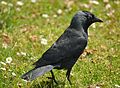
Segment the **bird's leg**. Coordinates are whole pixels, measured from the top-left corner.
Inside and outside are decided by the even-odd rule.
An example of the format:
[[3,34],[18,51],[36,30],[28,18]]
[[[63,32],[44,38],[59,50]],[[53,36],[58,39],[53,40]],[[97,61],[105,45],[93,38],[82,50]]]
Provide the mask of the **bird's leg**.
[[51,71],[52,77],[46,77],[49,79],[55,80],[53,81],[57,84],[58,84],[55,78],[53,71],[51,69],[50,73]]
[[66,75],[68,82],[69,80],[70,86],[72,84],[70,80],[70,75],[71,69],[68,69]]
[[52,75],[52,78],[56,84],[58,84],[56,80],[55,81],[55,77],[53,71],[52,70],[50,71]]

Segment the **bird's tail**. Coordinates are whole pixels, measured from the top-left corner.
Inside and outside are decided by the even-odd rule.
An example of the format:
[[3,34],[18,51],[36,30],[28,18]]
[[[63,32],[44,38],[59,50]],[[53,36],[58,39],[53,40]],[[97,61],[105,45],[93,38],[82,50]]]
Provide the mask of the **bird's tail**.
[[38,67],[40,68],[35,68],[26,73],[21,76],[21,78],[27,81],[31,81],[38,77],[39,76],[40,76],[49,71],[53,69],[55,67],[51,65],[46,65],[48,66]]

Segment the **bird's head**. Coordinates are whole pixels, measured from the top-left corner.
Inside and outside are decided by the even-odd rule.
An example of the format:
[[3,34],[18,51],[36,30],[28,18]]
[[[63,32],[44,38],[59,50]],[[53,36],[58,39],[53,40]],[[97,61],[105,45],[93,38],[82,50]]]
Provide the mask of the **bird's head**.
[[83,14],[86,18],[86,21],[91,22],[89,23],[100,22],[104,22],[102,20],[98,18],[93,14],[87,11],[81,11],[83,12],[78,12],[79,14],[82,13],[80,14],[85,13]]
[[91,12],[85,11],[80,11],[76,13],[73,18],[71,22],[71,25],[70,26],[74,28],[78,28],[82,26],[83,28],[87,30],[87,29],[92,23],[99,22],[104,22],[102,20],[98,18],[93,14]]

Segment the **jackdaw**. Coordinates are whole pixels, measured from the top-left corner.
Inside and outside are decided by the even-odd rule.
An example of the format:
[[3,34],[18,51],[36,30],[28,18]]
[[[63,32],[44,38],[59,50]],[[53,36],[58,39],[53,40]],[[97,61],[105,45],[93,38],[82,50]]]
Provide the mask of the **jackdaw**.
[[104,22],[98,18],[93,14],[91,12],[85,11],[78,11],[73,17],[70,25],[64,32],[50,48],[44,53],[38,61],[34,63],[35,67],[33,69],[26,73],[21,76],[21,78],[28,81],[32,81],[33,80],[39,76],[40,76],[50,71],[52,76],[51,79],[53,79],[56,84],[57,82],[53,73],[52,69],[65,69],[67,70],[66,75],[67,79],[71,85],[70,77],[70,73],[74,64],[75,64],[79,57],[83,52],[86,46],[87,46],[88,38],[88,28],[92,23],[99,22]]

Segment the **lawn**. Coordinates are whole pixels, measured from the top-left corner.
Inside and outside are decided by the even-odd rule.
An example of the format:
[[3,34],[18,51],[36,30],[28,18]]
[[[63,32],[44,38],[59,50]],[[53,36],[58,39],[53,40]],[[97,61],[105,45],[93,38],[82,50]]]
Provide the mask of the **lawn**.
[[[100,0],[96,1],[88,0],[20,0],[22,1],[14,0],[0,0],[0,88],[120,88],[120,9],[120,0]],[[55,74],[56,78],[58,82],[58,85],[54,83],[45,77],[52,76],[49,72],[31,82],[23,81],[20,77],[22,74],[33,68],[32,64],[40,58],[41,56],[56,40],[65,30],[68,27],[73,16],[78,10],[85,10],[89,11],[93,13],[104,21],[103,23],[97,23],[90,26],[89,31],[89,42],[87,47],[85,51],[78,60],[74,66],[71,73],[71,77],[72,85],[70,85],[65,76],[65,70],[53,70]]]

